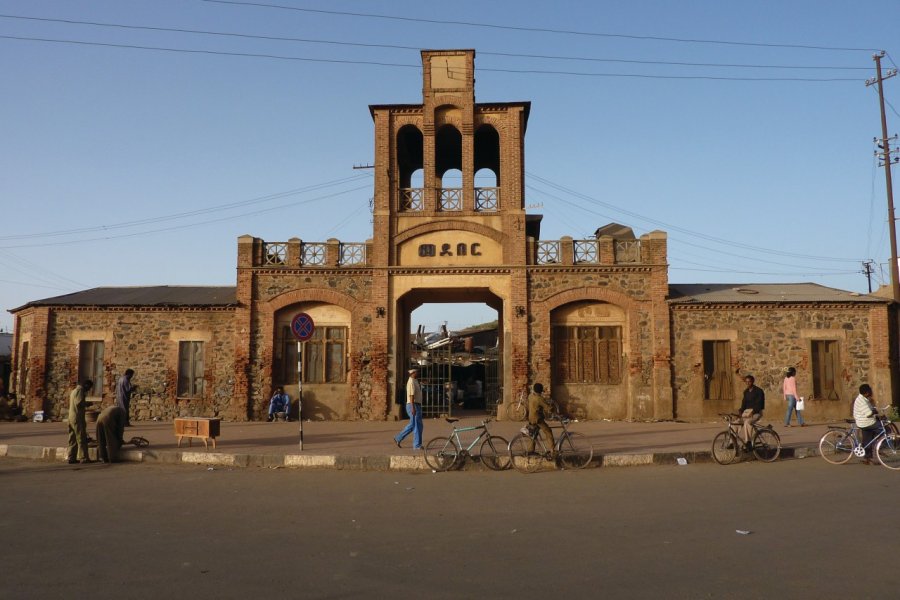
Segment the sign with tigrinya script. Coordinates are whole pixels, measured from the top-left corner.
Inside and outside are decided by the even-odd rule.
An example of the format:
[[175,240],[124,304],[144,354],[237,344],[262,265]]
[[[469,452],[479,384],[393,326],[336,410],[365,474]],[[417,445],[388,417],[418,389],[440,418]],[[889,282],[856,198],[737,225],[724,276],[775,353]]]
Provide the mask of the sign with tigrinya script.
[[491,238],[468,231],[443,231],[425,234],[406,241],[398,247],[398,263],[403,266],[421,266],[425,267],[446,266],[468,266],[472,265],[485,266],[495,264],[502,264],[502,249],[499,243]]

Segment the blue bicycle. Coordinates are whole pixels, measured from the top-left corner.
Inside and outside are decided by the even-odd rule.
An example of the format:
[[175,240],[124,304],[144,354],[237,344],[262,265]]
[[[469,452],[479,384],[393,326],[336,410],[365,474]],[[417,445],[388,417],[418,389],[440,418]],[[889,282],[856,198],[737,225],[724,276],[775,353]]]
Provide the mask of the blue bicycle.
[[895,424],[880,416],[878,420],[880,432],[867,444],[863,445],[861,441],[861,431],[852,419],[846,421],[851,424],[850,428],[842,426],[829,426],[829,431],[822,436],[819,443],[819,451],[822,458],[832,464],[845,464],[854,455],[860,458],[864,458],[868,449],[874,447],[874,454],[880,463],[885,467],[892,470],[900,470],[900,435]]

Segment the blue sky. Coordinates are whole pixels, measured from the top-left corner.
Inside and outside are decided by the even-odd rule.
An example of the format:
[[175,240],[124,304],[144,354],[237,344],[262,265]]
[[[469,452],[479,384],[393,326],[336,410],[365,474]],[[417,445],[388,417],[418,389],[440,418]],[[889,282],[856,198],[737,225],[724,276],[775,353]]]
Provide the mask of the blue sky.
[[[599,2],[461,1],[453,3],[274,0],[251,3],[192,0],[0,0],[0,68],[4,81],[0,102],[0,201],[4,226],[0,239],[0,328],[12,328],[10,309],[30,301],[102,285],[233,285],[237,236],[247,233],[267,240],[362,241],[372,236],[369,208],[372,186],[369,174],[351,167],[373,161],[373,131],[367,105],[421,102],[420,48],[475,48],[478,102],[532,101],[526,141],[526,203],[543,215],[542,239],[583,238],[611,220],[629,225],[639,234],[656,229],[668,231],[671,282],[812,282],[854,291],[867,291],[861,260],[875,260],[873,285],[889,281],[884,173],[875,163],[873,138],[881,135],[877,93],[863,82],[874,75],[873,50],[884,49],[884,67],[896,67],[900,3],[893,1],[657,1]],[[494,317],[489,308],[425,307],[414,318],[433,330],[445,318],[453,328]],[[900,77],[885,81],[889,134],[900,130]],[[173,29],[239,34],[231,36],[178,32]]]

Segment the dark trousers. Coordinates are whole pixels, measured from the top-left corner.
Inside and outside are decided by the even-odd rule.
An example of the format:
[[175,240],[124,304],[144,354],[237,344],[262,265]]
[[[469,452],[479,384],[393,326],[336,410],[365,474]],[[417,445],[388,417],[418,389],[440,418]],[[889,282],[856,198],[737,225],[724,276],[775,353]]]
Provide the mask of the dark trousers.
[[881,433],[881,427],[877,422],[874,424],[860,429],[862,443],[865,447],[866,457],[871,458],[873,454],[875,444],[870,444],[875,437]]
[[98,457],[101,461],[113,463],[118,461],[118,453],[121,446],[121,441],[118,429],[115,423],[103,422],[98,422],[96,431],[98,446]]

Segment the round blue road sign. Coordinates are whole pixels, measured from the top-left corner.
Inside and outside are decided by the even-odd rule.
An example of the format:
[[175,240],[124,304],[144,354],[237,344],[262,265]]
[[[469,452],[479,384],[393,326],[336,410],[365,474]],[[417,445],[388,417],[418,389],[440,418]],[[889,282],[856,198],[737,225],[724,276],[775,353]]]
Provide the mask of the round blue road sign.
[[291,331],[296,339],[301,342],[306,341],[312,337],[314,332],[314,323],[312,317],[305,313],[299,313],[292,319],[291,326]]

